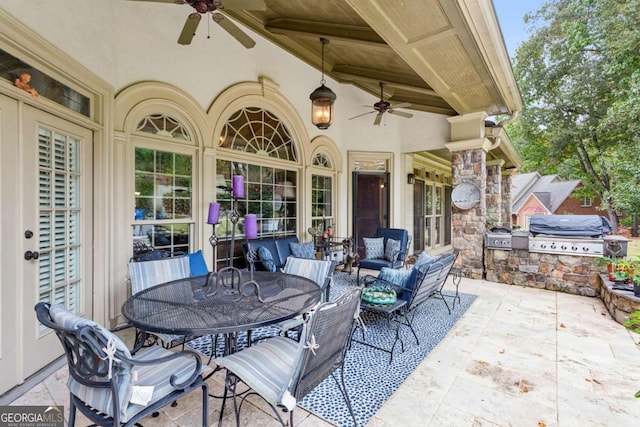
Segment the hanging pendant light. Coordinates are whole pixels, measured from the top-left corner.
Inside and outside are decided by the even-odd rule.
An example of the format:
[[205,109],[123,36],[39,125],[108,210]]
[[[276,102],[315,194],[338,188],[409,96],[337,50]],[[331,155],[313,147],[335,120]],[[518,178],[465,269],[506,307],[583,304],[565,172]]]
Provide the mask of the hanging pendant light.
[[337,97],[335,93],[329,88],[325,86],[324,69],[324,46],[329,43],[329,40],[324,38],[319,38],[322,45],[322,74],[321,85],[310,94],[310,99],[312,103],[312,107],[311,111],[313,124],[320,129],[327,129],[333,122],[333,105]]

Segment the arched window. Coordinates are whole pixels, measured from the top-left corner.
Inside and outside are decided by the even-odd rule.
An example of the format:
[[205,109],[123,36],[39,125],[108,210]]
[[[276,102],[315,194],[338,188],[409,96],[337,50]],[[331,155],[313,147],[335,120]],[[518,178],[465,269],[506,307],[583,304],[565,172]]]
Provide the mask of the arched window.
[[263,108],[244,108],[231,115],[224,127],[218,143],[221,148],[226,148],[294,162],[298,160],[295,144],[289,131],[279,118]]
[[319,153],[314,156],[312,164],[315,166],[322,167],[330,169],[332,169],[332,166],[331,161],[329,157],[323,153]]
[[[219,140],[220,151],[216,161],[216,175],[217,201],[221,203],[222,213],[220,224],[216,230],[222,241],[218,247],[218,262],[226,263],[228,251],[225,247],[231,233],[230,213],[233,205],[231,194],[231,179],[233,175],[242,175],[246,186],[245,197],[236,201],[240,218],[235,231],[236,236],[242,236],[244,232],[244,214],[256,214],[258,218],[258,233],[260,237],[272,236],[295,235],[298,225],[299,164],[295,142],[285,124],[274,114],[263,108],[255,107],[246,107],[232,114],[223,126]],[[233,258],[242,259],[242,252],[237,250]],[[268,158],[264,162],[256,159],[255,155]]]
[[[150,245],[158,249],[174,251],[188,252],[193,238],[194,214],[193,210],[194,152],[175,152],[169,147],[164,147],[160,144],[156,145],[144,145],[136,143],[134,148],[135,210],[133,229],[134,252],[137,245]],[[135,130],[157,136],[184,141],[192,141],[187,129],[180,121],[165,113],[155,113],[147,115],[139,121]]]
[[143,132],[166,137],[188,141],[192,141],[186,127],[177,120],[169,115],[161,113],[151,114],[144,117],[137,125],[136,130]]

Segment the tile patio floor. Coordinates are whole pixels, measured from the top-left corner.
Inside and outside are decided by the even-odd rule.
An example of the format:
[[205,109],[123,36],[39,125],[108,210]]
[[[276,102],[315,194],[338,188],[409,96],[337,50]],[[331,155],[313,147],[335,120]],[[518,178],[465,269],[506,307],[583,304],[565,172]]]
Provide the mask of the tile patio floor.
[[[630,427],[640,425],[640,400],[632,396],[640,387],[640,348],[636,345],[640,337],[614,322],[599,299],[463,278],[460,291],[477,294],[478,298],[448,334],[368,423],[368,427],[415,426],[486,426],[579,427],[602,426]],[[62,404],[68,411],[68,397],[65,384],[67,373],[64,367],[14,401],[16,405],[35,405]],[[200,423],[199,395],[193,393],[174,408],[166,408],[158,418],[144,419],[144,426],[194,426]],[[242,425],[254,427],[277,425],[274,419],[264,411],[265,404],[243,411]],[[296,412],[296,425],[303,427],[329,426],[332,425],[299,408]],[[216,424],[219,412],[219,400],[210,399],[210,424]],[[210,380],[212,392],[221,392],[220,374]],[[234,425],[232,415],[224,419],[224,426]],[[87,425],[86,419],[80,418],[76,425]],[[353,399],[366,399],[366,396],[358,396]],[[231,415],[230,407],[224,413]]]

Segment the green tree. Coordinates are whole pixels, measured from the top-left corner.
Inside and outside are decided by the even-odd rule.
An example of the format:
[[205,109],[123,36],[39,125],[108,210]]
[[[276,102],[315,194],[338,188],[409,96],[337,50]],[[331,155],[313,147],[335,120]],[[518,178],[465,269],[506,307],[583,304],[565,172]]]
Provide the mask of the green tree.
[[[618,225],[617,210],[623,209],[629,214],[640,213],[640,205],[628,197],[629,188],[636,197],[638,192],[638,174],[629,172],[638,170],[640,94],[640,0],[550,0],[537,12],[526,16],[524,20],[532,26],[532,35],[517,51],[514,66],[514,72],[518,81],[525,105],[518,121],[509,128],[524,159],[523,170],[537,170],[544,174],[557,173],[568,179],[580,178],[583,182],[585,195],[599,196],[616,230]],[[619,159],[625,159],[630,164],[622,166]],[[635,158],[634,169],[629,168]]]

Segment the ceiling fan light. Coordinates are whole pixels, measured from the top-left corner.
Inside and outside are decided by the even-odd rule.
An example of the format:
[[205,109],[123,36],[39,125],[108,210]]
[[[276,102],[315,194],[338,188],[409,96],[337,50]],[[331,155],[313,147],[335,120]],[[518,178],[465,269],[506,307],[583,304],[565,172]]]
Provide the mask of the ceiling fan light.
[[312,123],[320,129],[325,130],[333,123],[333,106],[337,96],[331,89],[322,84],[311,93],[309,97],[312,103]]

